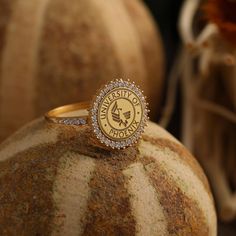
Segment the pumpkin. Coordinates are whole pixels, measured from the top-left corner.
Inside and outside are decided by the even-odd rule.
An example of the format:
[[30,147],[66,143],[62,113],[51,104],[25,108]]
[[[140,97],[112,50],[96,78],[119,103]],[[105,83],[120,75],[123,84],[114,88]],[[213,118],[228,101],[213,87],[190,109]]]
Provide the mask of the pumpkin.
[[151,117],[156,118],[161,96],[163,68],[163,53],[162,44],[158,30],[149,12],[140,0],[114,0],[110,1],[102,0],[72,0],[68,1],[60,0],[28,0],[10,1],[0,0],[0,139],[4,138],[27,122],[56,106],[79,101],[90,100],[100,86],[109,80],[122,77],[134,81],[143,88],[148,98],[152,112]]
[[89,127],[76,127],[46,123],[43,119],[39,119],[24,127],[0,145],[0,235],[103,235],[128,235],[157,236],[179,235],[204,236],[216,236],[216,216],[211,192],[206,178],[200,166],[183,145],[156,124],[149,122],[143,137],[137,145],[123,150],[109,150],[98,146],[90,141],[91,132]]

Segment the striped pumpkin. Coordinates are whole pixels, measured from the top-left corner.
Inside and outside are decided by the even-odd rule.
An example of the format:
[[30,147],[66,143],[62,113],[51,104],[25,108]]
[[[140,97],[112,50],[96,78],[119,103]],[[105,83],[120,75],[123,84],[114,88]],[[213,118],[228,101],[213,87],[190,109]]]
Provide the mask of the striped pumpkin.
[[216,236],[216,216],[212,197],[206,177],[197,162],[181,144],[168,133],[155,124],[150,122],[143,137],[138,146],[118,151],[109,151],[92,145],[89,140],[90,131],[87,127],[81,128],[49,124],[40,119],[23,128],[0,145],[0,235],[60,235],[64,236],[87,235],[123,235],[158,236],[174,235],[187,236]]
[[103,83],[112,78],[129,78],[140,84],[149,98],[153,117],[156,115],[160,98],[163,69],[163,54],[160,36],[148,11],[140,0],[69,0],[0,0],[0,140],[30,120],[41,115],[52,107],[73,102],[88,100]]

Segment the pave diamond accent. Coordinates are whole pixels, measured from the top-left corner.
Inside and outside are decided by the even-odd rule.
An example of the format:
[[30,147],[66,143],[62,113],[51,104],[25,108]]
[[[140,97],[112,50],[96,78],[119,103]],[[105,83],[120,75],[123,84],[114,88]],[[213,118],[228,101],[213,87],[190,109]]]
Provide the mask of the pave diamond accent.
[[59,122],[60,124],[73,125],[77,126],[81,125],[85,125],[87,123],[86,119],[83,118],[79,118],[76,117],[72,118],[62,118]]

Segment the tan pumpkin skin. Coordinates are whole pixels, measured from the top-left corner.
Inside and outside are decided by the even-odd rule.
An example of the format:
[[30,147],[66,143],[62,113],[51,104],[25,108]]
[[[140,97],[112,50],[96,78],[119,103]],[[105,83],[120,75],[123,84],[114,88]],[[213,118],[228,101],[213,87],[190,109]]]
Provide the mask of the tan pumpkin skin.
[[72,127],[60,125],[48,124],[43,119],[39,119],[23,128],[0,145],[0,235],[110,235],[170,236],[168,235],[216,236],[216,216],[212,197],[206,177],[197,162],[185,148],[175,139],[156,124],[149,122],[148,126],[142,139],[137,146],[120,151],[104,149],[93,144],[91,140],[91,132],[88,127]]
[[157,116],[161,94],[163,75],[163,53],[162,44],[159,33],[147,9],[140,0],[114,0],[110,1],[102,0],[72,0],[68,1],[60,0],[14,0],[8,1],[0,0],[0,108],[0,141],[27,122],[56,106],[79,101],[90,100],[98,88],[107,81],[121,77],[135,81],[141,86],[148,98],[150,105],[152,118]]

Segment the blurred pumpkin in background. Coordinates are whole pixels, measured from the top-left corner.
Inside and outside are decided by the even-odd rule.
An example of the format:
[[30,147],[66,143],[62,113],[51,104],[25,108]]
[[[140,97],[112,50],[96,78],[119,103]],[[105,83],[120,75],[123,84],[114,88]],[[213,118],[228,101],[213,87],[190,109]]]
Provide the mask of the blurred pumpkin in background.
[[137,0],[114,0],[110,1],[100,0],[72,0],[68,1],[60,0],[9,0],[0,0],[0,140],[4,138],[28,121],[54,107],[68,103],[91,99],[100,85],[109,80],[120,77],[134,81],[142,87],[149,100],[151,111],[151,117],[155,119],[158,109],[161,95],[163,75],[163,50],[159,33],[150,14],[141,1]]

